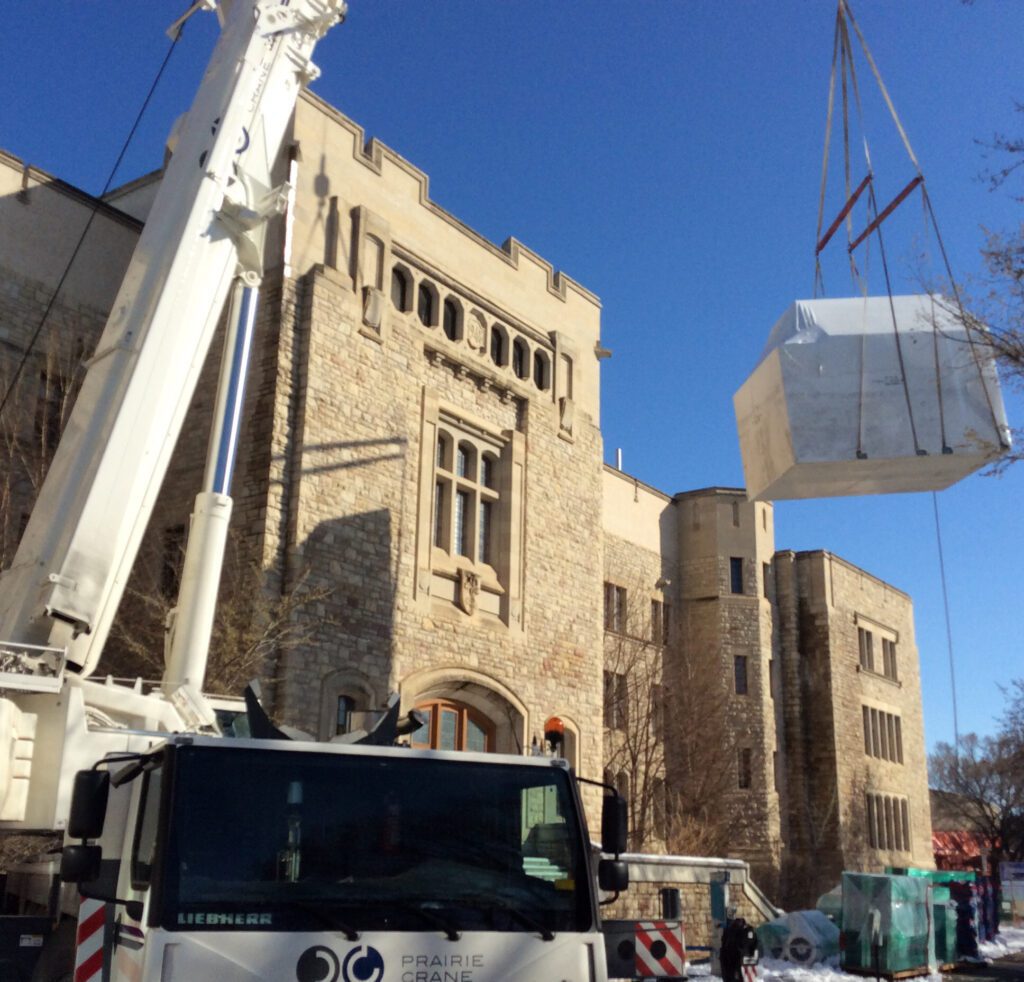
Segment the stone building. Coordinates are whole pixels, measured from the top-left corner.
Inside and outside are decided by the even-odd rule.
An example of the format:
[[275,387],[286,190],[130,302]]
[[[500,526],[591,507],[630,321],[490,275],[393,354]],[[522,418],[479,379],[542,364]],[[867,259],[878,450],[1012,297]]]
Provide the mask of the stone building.
[[787,797],[783,824],[795,881],[822,887],[822,872],[843,863],[852,868],[877,869],[886,865],[932,867],[931,822],[918,655],[915,644],[912,602],[906,594],[838,557],[823,551],[776,553],[773,562],[781,659],[781,680]]
[[[931,866],[929,805],[918,658],[914,638],[912,602],[907,595],[831,553],[775,551],[772,504],[747,501],[743,489],[711,488],[668,496],[619,471],[605,467],[605,595],[623,609],[652,611],[648,621],[629,629],[613,613],[605,616],[608,635],[640,634],[647,652],[660,652],[663,717],[678,720],[685,684],[701,686],[694,719],[682,719],[675,746],[670,728],[648,792],[653,797],[665,788],[685,796],[694,777],[679,766],[681,751],[696,752],[704,770],[727,770],[728,786],[717,793],[730,828],[729,854],[747,859],[763,884],[787,903],[808,903],[835,884],[842,869],[880,870],[885,866]],[[606,673],[609,655],[622,647],[606,639]],[[625,688],[625,681],[606,675],[609,687]],[[629,729],[614,717],[606,724]]]
[[[721,711],[693,723],[729,752],[727,805],[745,816],[731,850],[769,876],[812,870],[826,888],[861,846],[869,862],[927,863],[928,827],[919,687],[909,598],[827,553],[775,553],[771,505],[747,502],[742,490],[717,488],[668,496],[604,465],[600,421],[600,307],[597,297],[514,239],[496,247],[430,200],[427,176],[314,95],[299,100],[281,173],[296,186],[290,210],[272,229],[234,491],[236,547],[262,572],[262,591],[273,598],[313,589],[316,602],[293,610],[305,638],[267,666],[274,711],[284,721],[325,739],[353,725],[357,713],[379,707],[391,690],[429,716],[414,745],[528,753],[553,714],[566,725],[565,754],[584,777],[641,778],[631,791],[640,821],[638,845],[666,847],[670,791],[689,787],[667,721],[692,678],[711,678],[722,692]],[[92,208],[99,208],[82,253],[91,257],[62,288],[49,321],[50,349],[80,360],[93,346],[159,179],[153,174],[98,202],[5,154],[0,159],[0,338],[7,367],[20,358]],[[214,345],[150,525],[146,553],[161,560],[134,573],[143,591],[171,590],[193,497],[200,488],[218,352]],[[609,766],[626,741],[620,658],[627,653],[643,675],[642,704],[653,740],[641,765]],[[31,443],[45,427],[53,377],[38,348],[21,389],[21,442]],[[13,542],[33,489],[28,480],[4,506],[4,541]],[[73,393],[74,363],[60,393]]]
[[[294,204],[271,233],[247,412],[234,485],[236,539],[267,572],[267,590],[285,594],[298,583],[330,592],[297,615],[308,620],[309,642],[272,665],[274,709],[283,721],[326,738],[348,727],[352,713],[379,707],[392,690],[431,716],[414,744],[526,753],[552,714],[566,725],[566,753],[584,774],[600,775],[602,756],[601,576],[578,552],[601,522],[601,448],[599,410],[599,303],[595,296],[514,239],[495,247],[430,200],[427,176],[313,95],[300,99],[281,173],[295,184]],[[149,529],[149,549],[168,553],[153,579],[176,561],[202,474],[218,351],[212,352]],[[49,249],[78,194],[6,157],[7,208],[41,231],[19,243],[20,264]],[[100,213],[117,213],[123,227],[136,234],[153,195],[154,177],[122,190]],[[30,303],[10,314],[26,328],[45,304],[47,285],[26,287]],[[115,251],[105,275],[115,285],[129,253]],[[93,230],[89,251],[102,256],[110,230]],[[109,290],[95,300],[99,309],[113,301]]]

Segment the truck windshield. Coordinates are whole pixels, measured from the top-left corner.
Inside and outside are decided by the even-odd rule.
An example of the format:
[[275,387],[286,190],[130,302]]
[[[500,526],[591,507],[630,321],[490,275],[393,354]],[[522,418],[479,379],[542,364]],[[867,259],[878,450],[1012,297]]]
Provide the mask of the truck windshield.
[[154,916],[168,930],[340,930],[352,935],[363,930],[436,931],[492,930],[550,933],[589,930],[593,915],[585,842],[569,773],[562,768],[430,759],[415,754],[382,756],[273,752],[237,748],[183,747],[176,752],[165,850],[156,885],[160,899]]

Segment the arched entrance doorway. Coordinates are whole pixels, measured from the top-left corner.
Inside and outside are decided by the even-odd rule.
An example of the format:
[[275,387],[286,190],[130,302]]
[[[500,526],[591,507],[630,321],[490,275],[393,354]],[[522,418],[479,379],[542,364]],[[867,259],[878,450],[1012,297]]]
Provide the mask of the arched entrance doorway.
[[524,705],[505,685],[490,677],[470,669],[452,667],[441,669],[431,669],[415,673],[400,683],[403,710],[415,708],[427,717],[427,724],[410,736],[411,746],[418,748],[523,754],[527,722],[527,713]]
[[411,735],[411,745],[416,749],[464,750],[476,752],[494,752],[495,725],[479,709],[451,699],[435,698],[416,703],[415,709],[426,717],[427,721],[423,727]]

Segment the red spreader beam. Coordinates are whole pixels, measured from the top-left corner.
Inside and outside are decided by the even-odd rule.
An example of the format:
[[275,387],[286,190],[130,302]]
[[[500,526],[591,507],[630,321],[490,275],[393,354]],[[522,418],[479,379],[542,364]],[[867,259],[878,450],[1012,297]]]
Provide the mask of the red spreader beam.
[[816,255],[820,254],[855,205],[860,196],[870,183],[873,176],[869,173],[849,198],[843,208],[818,243],[816,249]]
[[923,182],[923,176],[919,174],[910,181],[907,185],[848,247],[848,252],[851,252],[885,220],[913,190]]

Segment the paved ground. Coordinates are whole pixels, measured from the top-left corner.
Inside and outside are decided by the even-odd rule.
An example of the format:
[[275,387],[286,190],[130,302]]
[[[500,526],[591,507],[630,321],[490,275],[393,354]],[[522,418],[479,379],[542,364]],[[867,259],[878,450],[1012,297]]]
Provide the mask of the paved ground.
[[946,979],[950,982],[992,982],[996,980],[1000,982],[1011,982],[1011,980],[1024,980],[1024,951],[994,961],[991,965],[971,966],[962,966],[946,975]]

